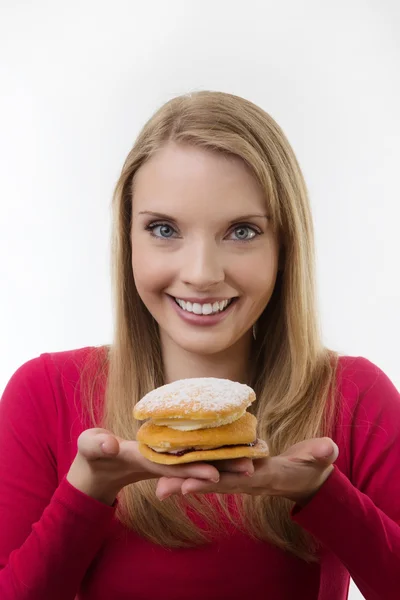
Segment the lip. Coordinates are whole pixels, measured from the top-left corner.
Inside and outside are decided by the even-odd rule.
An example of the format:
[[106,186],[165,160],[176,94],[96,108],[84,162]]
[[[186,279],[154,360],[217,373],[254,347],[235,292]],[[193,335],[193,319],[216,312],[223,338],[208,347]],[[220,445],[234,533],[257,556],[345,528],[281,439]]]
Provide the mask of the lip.
[[[228,317],[234,309],[238,301],[233,301],[224,311],[210,315],[197,315],[184,310],[180,307],[172,296],[166,294],[168,300],[179,317],[189,324],[202,327],[216,325]],[[194,301],[199,302],[199,298]],[[202,303],[206,303],[203,299]]]

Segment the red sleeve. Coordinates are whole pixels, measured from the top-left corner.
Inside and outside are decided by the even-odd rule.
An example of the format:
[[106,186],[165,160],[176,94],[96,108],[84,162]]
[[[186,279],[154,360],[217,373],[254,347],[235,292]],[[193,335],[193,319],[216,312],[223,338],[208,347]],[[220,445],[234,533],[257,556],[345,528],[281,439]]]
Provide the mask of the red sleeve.
[[53,392],[47,376],[43,359],[37,358],[23,365],[12,377],[5,390],[0,405],[0,599],[5,600],[73,600],[87,569],[107,536],[115,510],[89,497],[77,490],[64,479],[59,484],[56,466],[56,445],[57,415]]
[[367,600],[398,600],[400,596],[400,394],[385,374],[365,359],[359,359],[359,373],[368,383],[367,387],[360,380],[355,382],[358,389],[358,398],[350,411],[344,410],[351,418],[343,421],[341,435],[350,456],[350,471],[348,479],[336,466],[329,478],[308,504],[302,508],[295,506],[292,512],[292,519],[312,534],[338,557],[347,569],[361,592]]

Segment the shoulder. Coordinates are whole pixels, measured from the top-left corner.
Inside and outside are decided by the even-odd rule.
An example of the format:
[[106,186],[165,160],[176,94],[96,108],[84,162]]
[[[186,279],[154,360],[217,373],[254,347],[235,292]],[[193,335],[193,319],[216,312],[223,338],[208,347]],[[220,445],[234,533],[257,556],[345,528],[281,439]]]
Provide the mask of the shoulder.
[[89,365],[94,366],[95,360],[106,354],[105,347],[84,347],[84,348],[55,352],[44,353],[25,362],[18,368],[11,377],[8,385],[13,384],[26,383],[39,385],[45,382],[46,379],[52,379],[60,377],[74,378],[78,378],[80,373]]
[[100,363],[102,357],[106,356],[105,347],[85,347],[72,350],[44,353],[25,362],[13,373],[5,388],[0,404],[3,413],[11,405],[16,413],[35,410],[39,405],[49,407],[57,403],[57,399],[60,395],[64,396],[75,390],[80,381],[82,373],[90,371],[94,373]]
[[53,352],[42,354],[27,361],[20,366],[11,377],[0,400],[0,436],[3,446],[20,448],[39,462],[49,460],[58,470],[59,479],[67,471],[76,453],[76,439],[83,430],[89,426],[82,401],[86,389],[92,391],[97,380],[96,376],[109,354],[102,348],[87,347],[63,352]]
[[339,465],[344,472],[348,474],[351,480],[361,482],[361,473],[366,476],[367,469],[373,463],[382,459],[384,454],[388,453],[394,455],[400,451],[400,394],[389,377],[380,367],[363,357],[355,357],[343,356],[339,358],[337,382],[339,412],[334,437],[340,449]]
[[338,365],[338,373],[341,377],[342,383],[363,388],[374,384],[381,378],[387,377],[380,367],[375,364],[365,357],[357,356],[339,356]]
[[376,413],[392,409],[400,411],[400,395],[394,384],[385,372],[378,366],[366,358],[362,357],[340,356],[338,361],[337,380],[337,384],[339,395],[343,405],[353,412],[362,405],[364,409]]
[[42,364],[51,383],[60,386],[65,390],[69,386],[75,387],[80,381],[85,374],[94,378],[107,361],[108,353],[108,347],[104,346],[94,347],[90,346],[77,349],[58,352],[45,353],[39,356],[36,360]]

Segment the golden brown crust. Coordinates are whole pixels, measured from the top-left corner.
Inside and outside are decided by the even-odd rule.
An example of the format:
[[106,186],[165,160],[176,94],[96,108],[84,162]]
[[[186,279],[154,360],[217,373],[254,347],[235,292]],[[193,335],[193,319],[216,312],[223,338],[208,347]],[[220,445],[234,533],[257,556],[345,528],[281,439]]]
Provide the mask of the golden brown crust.
[[218,427],[191,431],[183,431],[175,430],[169,427],[155,425],[152,421],[148,421],[143,424],[138,431],[136,437],[137,441],[145,443],[146,445],[170,449],[183,447],[204,446],[222,446],[228,444],[232,444],[233,439],[235,444],[248,444],[253,442],[256,438],[256,429],[257,421],[255,416],[247,412],[241,417],[232,423]]
[[254,390],[246,385],[231,381],[212,378],[195,378],[191,379],[179,380],[155,389],[144,396],[133,409],[133,414],[136,419],[141,420],[150,418],[157,419],[174,418],[207,420],[214,421],[234,414],[243,412],[256,398]]
[[145,444],[139,443],[139,450],[144,457],[153,462],[160,464],[171,465],[195,462],[208,462],[212,461],[247,457],[254,459],[267,457],[269,454],[267,443],[258,439],[255,446],[234,446],[211,450],[199,451],[190,452],[181,456],[167,454],[155,452]]

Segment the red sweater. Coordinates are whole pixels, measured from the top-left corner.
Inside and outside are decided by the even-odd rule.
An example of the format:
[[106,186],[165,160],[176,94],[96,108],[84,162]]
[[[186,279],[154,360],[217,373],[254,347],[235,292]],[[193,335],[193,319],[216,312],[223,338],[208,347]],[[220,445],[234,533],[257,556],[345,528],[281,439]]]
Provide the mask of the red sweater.
[[77,437],[85,427],[80,416],[79,372],[89,349],[75,351],[42,355],[24,364],[11,378],[0,403],[0,599],[5,600],[73,600],[76,596],[82,600],[141,600],[252,599],[342,600],[347,598],[350,574],[367,600],[399,600],[400,594],[400,395],[386,375],[366,359],[345,357],[340,358],[339,381],[342,403],[341,417],[334,436],[341,453],[330,477],[305,508],[294,507],[290,517],[322,543],[319,564],[309,564],[264,542],[257,542],[236,531],[204,547],[177,550],[163,549],[126,530],[114,517],[115,509],[86,496],[68,483],[65,476],[76,453]]

